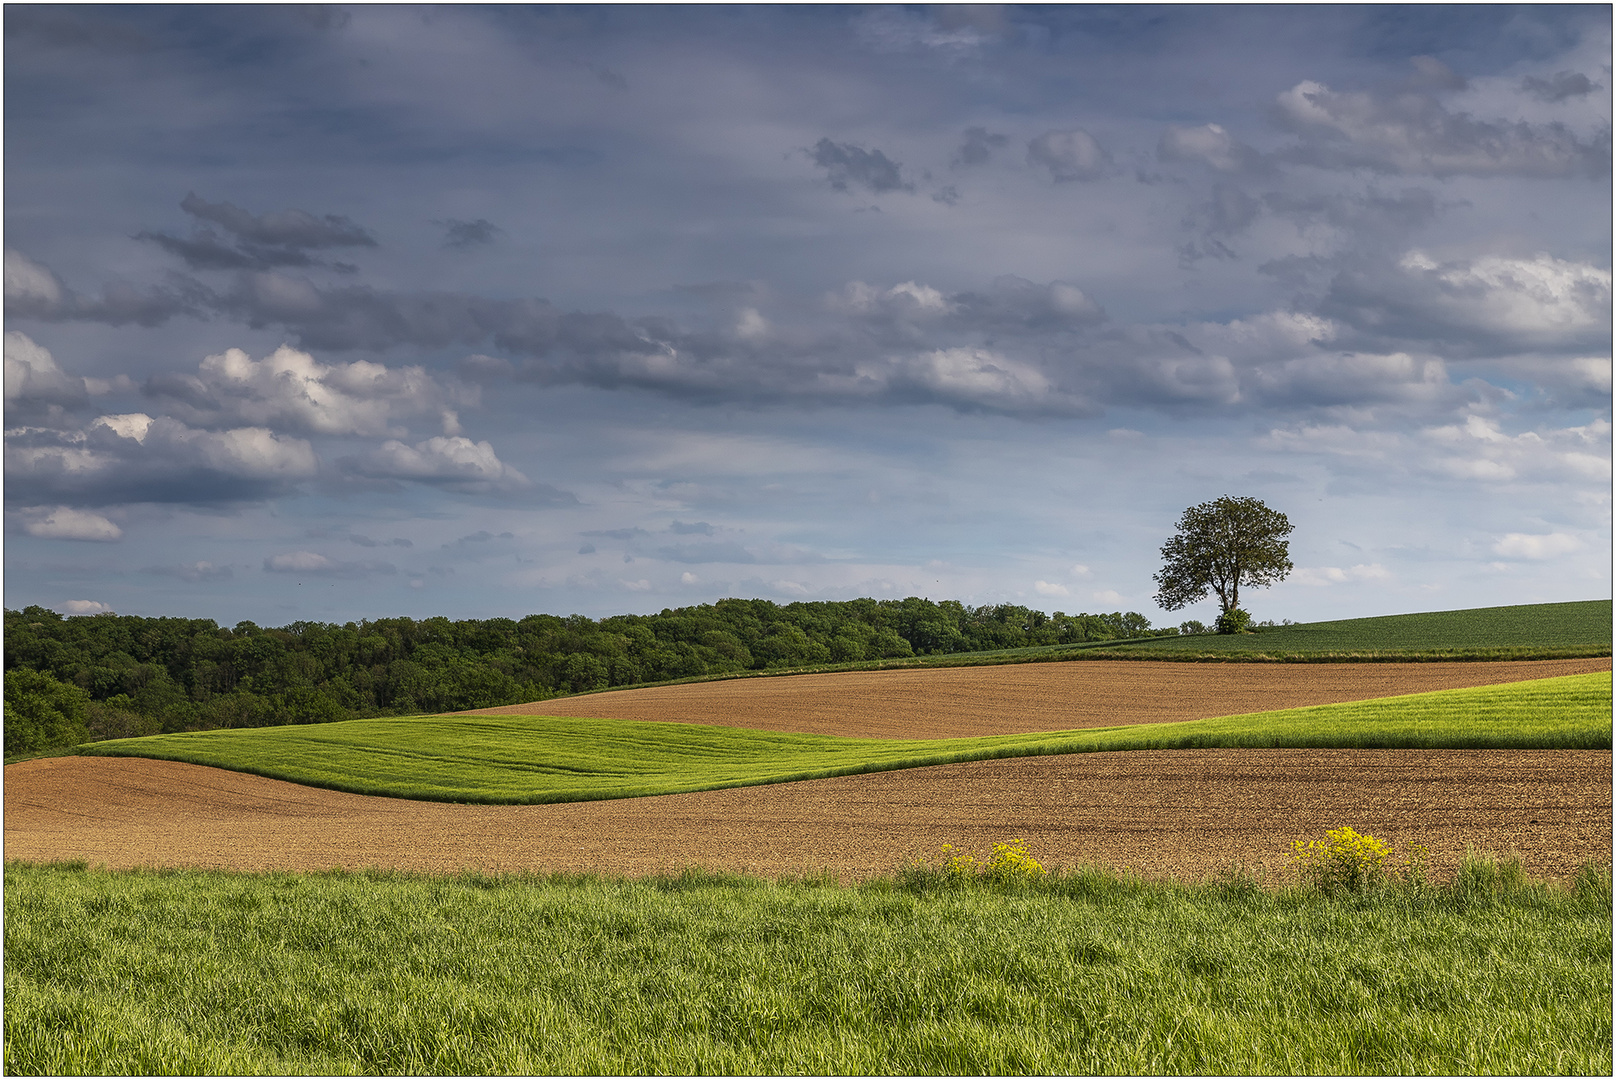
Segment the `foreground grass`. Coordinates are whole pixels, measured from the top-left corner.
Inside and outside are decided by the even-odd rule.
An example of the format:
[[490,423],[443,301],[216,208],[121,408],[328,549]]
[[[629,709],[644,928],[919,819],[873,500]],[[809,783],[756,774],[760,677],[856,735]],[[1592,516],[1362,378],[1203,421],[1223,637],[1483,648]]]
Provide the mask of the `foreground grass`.
[[1134,749],[1280,748],[1598,749],[1612,747],[1611,675],[1599,673],[1194,721],[1001,736],[926,740],[860,739],[711,726],[579,718],[467,716],[364,720],[315,725],[176,734],[85,744],[84,754],[156,758],[212,766],[361,794],[454,802],[539,803],[632,797],[755,785],[986,759]]
[[698,874],[647,881],[523,876],[438,878],[390,873],[252,874],[194,871],[96,871],[77,865],[5,867],[5,1071],[9,1074],[1162,1074],[1610,1074],[1612,949],[1609,869],[1584,871],[1574,890],[1532,883],[1473,861],[1452,885],[1333,899],[1301,888],[1262,889],[1242,879],[1202,885],[1150,883],[1089,869],[1023,885],[947,884],[944,874],[911,874],[855,887]]

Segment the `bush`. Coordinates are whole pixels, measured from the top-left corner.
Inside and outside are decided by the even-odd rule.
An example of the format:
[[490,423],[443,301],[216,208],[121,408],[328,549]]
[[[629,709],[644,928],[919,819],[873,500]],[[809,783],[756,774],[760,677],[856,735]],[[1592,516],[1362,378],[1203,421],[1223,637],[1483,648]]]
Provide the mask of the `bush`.
[[1251,621],[1251,615],[1242,609],[1234,608],[1221,614],[1216,621],[1215,627],[1217,634],[1235,634],[1249,632]]
[[1292,865],[1323,892],[1333,894],[1338,892],[1363,893],[1397,880],[1416,888],[1424,885],[1428,850],[1422,844],[1411,844],[1401,863],[1387,863],[1393,852],[1387,844],[1367,834],[1360,834],[1351,828],[1345,826],[1328,831],[1322,840],[1297,841],[1292,844]]

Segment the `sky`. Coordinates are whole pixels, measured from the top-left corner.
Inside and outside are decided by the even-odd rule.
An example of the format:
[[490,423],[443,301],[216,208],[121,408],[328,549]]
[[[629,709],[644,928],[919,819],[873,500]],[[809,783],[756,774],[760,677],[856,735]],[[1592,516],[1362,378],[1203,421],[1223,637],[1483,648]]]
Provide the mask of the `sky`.
[[1290,576],[1241,598],[1256,619],[1303,621],[1611,596],[1612,14],[1610,6],[654,6],[6,6],[4,13],[4,606],[283,624],[393,617],[646,613],[733,596],[777,601],[921,597],[1075,612],[1139,611],[1158,626],[1217,616],[1216,598],[1170,613],[1154,603],[1161,551],[1185,508],[1225,495],[1257,497],[1290,518]]

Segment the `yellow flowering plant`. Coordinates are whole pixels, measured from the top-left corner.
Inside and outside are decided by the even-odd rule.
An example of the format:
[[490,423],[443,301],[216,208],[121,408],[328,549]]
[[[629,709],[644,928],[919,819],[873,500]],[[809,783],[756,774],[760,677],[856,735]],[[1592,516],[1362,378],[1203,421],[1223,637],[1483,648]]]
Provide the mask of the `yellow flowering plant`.
[[1293,841],[1291,864],[1305,878],[1310,879],[1328,894],[1339,891],[1360,893],[1383,884],[1389,880],[1398,880],[1416,887],[1423,885],[1429,851],[1423,844],[1410,843],[1401,860],[1394,860],[1392,847],[1371,835],[1343,826],[1327,831],[1322,840]]

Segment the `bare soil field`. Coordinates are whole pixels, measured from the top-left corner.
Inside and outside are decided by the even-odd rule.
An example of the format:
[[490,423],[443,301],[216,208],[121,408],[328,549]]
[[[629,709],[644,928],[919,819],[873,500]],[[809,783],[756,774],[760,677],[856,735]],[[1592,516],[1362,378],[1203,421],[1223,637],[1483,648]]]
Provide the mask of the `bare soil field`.
[[[1371,751],[1230,750],[1107,753],[982,762],[732,790],[603,802],[523,807],[460,806],[350,795],[198,766],[136,759],[54,757],[5,767],[5,856],[30,860],[79,859],[109,866],[188,866],[254,870],[382,867],[437,872],[465,869],[654,873],[696,866],[770,875],[828,871],[845,880],[885,874],[948,843],[986,855],[994,842],[1020,837],[1046,866],[1099,863],[1156,876],[1203,877],[1240,865],[1277,875],[1293,841],[1345,824],[1387,840],[1425,842],[1438,875],[1453,868],[1467,848],[1520,856],[1536,876],[1567,876],[1586,860],[1611,858],[1612,756],[1609,751]],[[1172,720],[1611,668],[1608,659],[1511,664],[1233,665],[1101,662],[746,680],[594,695],[529,706],[536,713],[664,719],[862,735],[946,736]]]
[[751,678],[603,692],[475,712],[706,723],[770,730],[867,737],[944,738],[1177,721],[1610,670],[1609,657],[1550,661],[1397,663],[1181,663],[1150,661],[1080,661]]

